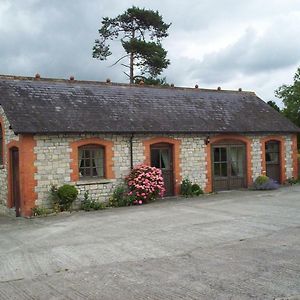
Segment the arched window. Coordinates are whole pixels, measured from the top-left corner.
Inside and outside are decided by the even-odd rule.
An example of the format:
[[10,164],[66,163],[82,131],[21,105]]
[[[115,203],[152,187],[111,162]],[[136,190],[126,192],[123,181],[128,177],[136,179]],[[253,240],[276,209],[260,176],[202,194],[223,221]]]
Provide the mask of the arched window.
[[4,153],[4,144],[3,131],[1,123],[0,124],[0,165],[3,165],[4,161],[4,157],[3,159]]
[[85,145],[78,148],[78,160],[79,178],[83,179],[98,178],[104,178],[105,176],[104,156],[105,154],[104,147],[103,147],[99,145],[88,144],[90,145]]

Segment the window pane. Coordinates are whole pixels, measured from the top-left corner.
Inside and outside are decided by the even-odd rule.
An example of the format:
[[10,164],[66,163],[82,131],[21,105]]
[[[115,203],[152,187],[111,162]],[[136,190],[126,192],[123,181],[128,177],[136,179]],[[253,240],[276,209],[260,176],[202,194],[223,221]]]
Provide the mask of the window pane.
[[227,149],[225,148],[221,148],[221,161],[225,162],[226,160],[227,162]]
[[160,168],[160,154],[159,149],[151,149],[151,166],[155,167]]
[[166,169],[169,170],[170,168],[170,159],[169,150],[167,149],[161,149],[161,167],[162,169]]
[[220,148],[214,148],[214,160],[215,162],[219,162],[220,160]]
[[221,163],[221,176],[223,177],[227,177],[227,163]]
[[104,177],[104,148],[101,147],[97,148],[93,145],[92,145],[89,150],[87,145],[85,150],[85,148],[79,149],[78,156],[79,154],[79,163],[78,161],[79,169],[79,173],[80,177]]
[[220,176],[220,164],[218,163],[214,163],[214,174],[216,177]]

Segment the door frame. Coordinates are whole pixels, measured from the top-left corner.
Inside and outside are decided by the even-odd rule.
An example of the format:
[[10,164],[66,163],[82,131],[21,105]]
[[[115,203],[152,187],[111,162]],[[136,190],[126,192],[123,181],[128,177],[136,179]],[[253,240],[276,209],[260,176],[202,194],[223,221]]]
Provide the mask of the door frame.
[[[151,162],[152,160],[151,153],[153,149],[161,150],[162,149],[168,149],[171,157],[169,158],[170,160],[171,167],[169,171],[171,171],[170,186],[171,191],[171,195],[167,195],[170,196],[174,196],[175,192],[174,185],[174,156],[173,152],[174,152],[173,148],[174,148],[172,144],[166,143],[155,143],[150,145],[150,165],[152,165]],[[163,175],[163,169],[160,168],[162,173]],[[165,186],[166,190],[168,189]]]
[[181,175],[180,156],[181,140],[167,137],[157,137],[153,138],[147,139],[143,141],[144,151],[144,158],[145,156],[144,163],[147,165],[151,165],[151,149],[150,149],[152,144],[165,143],[172,145],[173,149],[173,179],[174,191],[174,195],[179,195],[180,193],[180,186],[182,179]]
[[237,140],[224,140],[222,141],[216,142],[211,145],[211,164],[212,184],[212,188],[214,192],[215,190],[215,185],[214,164],[214,149],[217,148],[226,148],[226,152],[227,176],[222,178],[227,181],[227,190],[230,190],[230,179],[235,177],[231,176],[230,151],[230,147],[238,147],[243,148],[244,157],[243,162],[243,187],[240,188],[244,188],[246,187],[248,182],[247,178],[248,178],[247,157],[247,146],[244,142]]

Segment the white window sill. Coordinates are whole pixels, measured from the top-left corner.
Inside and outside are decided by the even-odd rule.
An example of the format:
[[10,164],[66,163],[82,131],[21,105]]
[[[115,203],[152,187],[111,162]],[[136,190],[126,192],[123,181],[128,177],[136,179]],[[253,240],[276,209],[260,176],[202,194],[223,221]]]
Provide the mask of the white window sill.
[[94,179],[80,179],[80,180],[76,182],[76,186],[86,185],[103,184],[108,184],[113,182],[113,180],[111,179],[105,179],[101,178],[97,179],[96,178]]

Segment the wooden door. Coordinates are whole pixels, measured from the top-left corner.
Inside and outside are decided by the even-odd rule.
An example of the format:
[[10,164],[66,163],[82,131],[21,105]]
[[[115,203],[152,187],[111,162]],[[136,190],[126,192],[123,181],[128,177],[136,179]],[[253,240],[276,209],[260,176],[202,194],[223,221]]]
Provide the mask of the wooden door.
[[270,141],[265,144],[265,151],[266,171],[266,175],[279,183],[280,183],[280,161],[279,156],[280,158],[279,142],[277,141]]
[[151,146],[151,166],[157,167],[157,168],[161,169],[166,191],[165,192],[164,196],[172,196],[174,195],[173,162],[173,156],[172,145],[166,144],[155,144]]
[[20,187],[19,168],[19,152],[18,148],[13,148],[10,150],[11,170],[11,181],[12,201],[12,207],[15,207],[16,215],[18,218],[20,215]]
[[228,190],[242,188],[246,186],[246,173],[245,150],[245,146],[241,144],[233,145],[227,145],[213,145],[212,150],[212,163],[213,183],[213,187],[215,191]]

